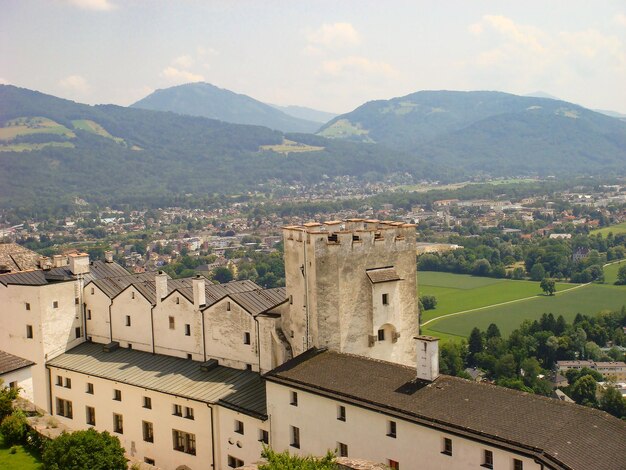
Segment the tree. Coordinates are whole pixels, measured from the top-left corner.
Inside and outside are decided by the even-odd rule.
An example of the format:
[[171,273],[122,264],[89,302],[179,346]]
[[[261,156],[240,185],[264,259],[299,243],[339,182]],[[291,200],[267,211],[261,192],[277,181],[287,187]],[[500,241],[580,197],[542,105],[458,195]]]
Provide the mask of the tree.
[[82,469],[101,470],[117,470],[127,468],[127,460],[124,455],[125,451],[117,437],[111,435],[106,431],[100,433],[92,429],[62,434],[57,438],[46,443],[42,456],[44,470]]
[[471,366],[477,365],[475,363],[475,355],[484,351],[484,339],[481,331],[476,327],[474,327],[471,332],[468,342],[468,364]]
[[615,283],[615,284],[620,285],[626,285],[626,264],[625,264],[619,268],[617,275],[617,279]]
[[28,428],[26,418],[24,414],[21,410],[15,410],[12,414],[4,418],[0,426],[0,431],[8,444],[11,445],[22,442],[26,434]]
[[419,299],[424,310],[430,310],[435,308],[437,304],[437,300],[435,296],[423,295],[425,296],[420,296],[420,298]]
[[3,387],[3,382],[0,378],[0,422],[7,416],[11,414],[13,409],[12,404],[13,400],[18,397],[18,390],[8,387]]
[[576,403],[588,406],[595,406],[597,403],[596,394],[597,384],[595,379],[590,375],[584,375],[577,380],[571,388],[571,396],[576,402]]
[[229,282],[233,280],[233,275],[229,268],[223,267],[219,267],[214,270],[213,275],[213,279],[221,284]]
[[541,281],[540,285],[541,289],[548,295],[550,296],[554,295],[555,289],[556,291],[555,283],[554,279],[546,278],[545,278]]
[[626,418],[626,400],[622,396],[618,389],[609,385],[603,392],[600,399],[600,408],[618,418]]
[[545,276],[545,270],[542,264],[540,263],[535,263],[530,271],[530,276],[532,281],[538,281],[542,280]]
[[488,340],[492,338],[500,338],[501,334],[499,329],[497,325],[493,323],[491,323],[488,327],[486,331],[486,339]]
[[515,358],[512,354],[506,354],[499,359],[498,359],[495,365],[495,373],[497,378],[511,378],[515,377],[517,372],[517,368]]
[[453,342],[445,342],[440,349],[440,371],[444,374],[457,376],[464,370],[463,351],[463,346]]
[[264,447],[261,456],[268,462],[259,465],[259,470],[336,470],[335,455],[330,451],[323,457],[290,455],[288,451],[278,453],[268,447]]

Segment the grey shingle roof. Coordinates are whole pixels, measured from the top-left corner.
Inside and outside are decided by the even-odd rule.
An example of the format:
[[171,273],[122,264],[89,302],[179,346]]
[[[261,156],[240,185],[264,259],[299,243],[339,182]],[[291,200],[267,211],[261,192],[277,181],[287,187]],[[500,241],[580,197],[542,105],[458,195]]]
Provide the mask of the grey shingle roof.
[[501,446],[513,448],[541,460],[552,468],[624,470],[626,459],[626,423],[598,410],[535,395],[449,376],[440,376],[432,383],[416,380],[416,371],[412,368],[396,364],[328,351],[311,350],[268,373],[265,379],[379,411],[427,426]]
[[35,363],[31,361],[0,350],[0,375],[18,370],[29,366]]
[[49,361],[48,366],[56,367],[152,390],[207,403],[219,404],[255,417],[266,419],[266,402],[265,385],[258,373],[219,366],[207,371],[201,371],[201,363],[185,359],[148,353],[131,349],[119,348],[110,352],[103,352],[103,345],[94,343],[84,343]]
[[384,267],[386,268],[370,269],[366,271],[366,272],[371,282],[375,284],[378,283],[401,280],[400,276],[399,276],[394,267]]
[[[74,280],[76,278],[71,272],[68,266],[64,266],[43,270],[39,269],[5,274],[0,274],[0,283],[4,285],[25,285],[38,286],[56,282],[62,282]],[[96,261],[90,264],[90,272],[83,276],[86,283],[111,276],[129,275],[127,271],[116,263],[108,263],[100,261]]]
[[18,244],[14,243],[0,243],[0,265],[10,269],[12,272],[37,269],[38,267],[38,261],[41,256],[37,253]]
[[277,306],[283,303],[287,300],[285,287],[269,289],[260,289],[237,293],[229,294],[229,297],[251,314],[254,316],[264,313]]

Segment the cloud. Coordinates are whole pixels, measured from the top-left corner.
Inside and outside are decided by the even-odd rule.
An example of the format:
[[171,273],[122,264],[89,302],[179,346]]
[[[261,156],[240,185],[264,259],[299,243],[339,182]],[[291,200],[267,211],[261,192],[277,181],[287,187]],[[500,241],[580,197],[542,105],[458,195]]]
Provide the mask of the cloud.
[[626,14],[625,14],[619,13],[621,14],[616,14],[614,17],[614,22],[622,26],[626,26]]
[[188,69],[189,68],[194,64],[194,60],[191,56],[187,55],[183,55],[178,57],[171,63],[180,67]]
[[531,49],[537,52],[541,52],[545,49],[541,43],[543,35],[539,29],[528,26],[521,26],[516,24],[509,18],[497,15],[484,15],[483,20],[482,27],[489,27],[501,34],[510,41]]
[[399,75],[398,71],[389,64],[384,62],[380,62],[372,61],[364,57],[354,56],[347,57],[335,60],[328,60],[322,63],[322,68],[323,72],[329,75],[337,76],[346,74],[355,75],[384,76],[382,77],[393,78]]
[[350,23],[337,22],[339,23],[328,24],[324,24],[318,29],[308,34],[307,37],[310,46],[322,46],[328,48],[333,48],[359,45],[361,41],[360,35]]
[[192,72],[187,70],[182,70],[178,68],[172,66],[168,66],[162,71],[160,75],[165,78],[172,83],[176,83],[180,84],[185,83],[205,81],[204,76]]
[[79,75],[71,75],[64,78],[59,81],[59,85],[64,89],[69,92],[74,93],[81,95],[86,95],[90,93],[91,87],[85,78]]
[[116,9],[117,5],[113,4],[108,0],[65,0],[70,4],[82,9],[98,11],[110,11]]

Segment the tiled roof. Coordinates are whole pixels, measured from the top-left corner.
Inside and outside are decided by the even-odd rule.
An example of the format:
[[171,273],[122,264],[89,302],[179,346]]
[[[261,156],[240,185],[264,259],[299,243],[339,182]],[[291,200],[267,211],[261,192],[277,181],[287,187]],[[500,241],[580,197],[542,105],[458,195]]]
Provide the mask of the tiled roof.
[[[3,274],[0,274],[0,284],[6,285],[24,285],[39,286],[49,284],[49,283],[71,281],[76,279],[68,266],[62,266],[44,270],[40,269]],[[108,263],[100,261],[96,261],[90,264],[90,272],[83,275],[85,283],[112,276],[128,275],[127,271],[116,263]]]
[[384,267],[386,268],[370,269],[366,271],[366,272],[371,282],[375,284],[378,283],[401,280],[400,276],[399,276],[394,267]]
[[258,373],[221,366],[217,366],[207,371],[201,370],[201,362],[169,356],[148,353],[131,349],[119,348],[109,352],[104,352],[103,345],[94,343],[84,343],[49,361],[46,365],[102,378],[143,388],[207,403],[215,403],[263,419],[267,418],[266,405],[265,385]]
[[37,269],[39,267],[38,262],[41,257],[39,254],[16,243],[0,243],[0,266],[3,266],[12,272]]
[[626,459],[626,423],[601,411],[540,396],[450,376],[440,376],[433,383],[417,380],[415,369],[397,364],[328,351],[311,350],[268,373],[266,379],[395,416],[427,426],[501,446],[513,448],[540,460],[551,468],[623,470]]
[[229,297],[242,307],[248,312],[254,316],[264,313],[282,304],[287,300],[285,287],[269,289],[259,289],[251,291],[229,294]]
[[34,364],[34,362],[11,354],[0,350],[0,375],[2,375]]

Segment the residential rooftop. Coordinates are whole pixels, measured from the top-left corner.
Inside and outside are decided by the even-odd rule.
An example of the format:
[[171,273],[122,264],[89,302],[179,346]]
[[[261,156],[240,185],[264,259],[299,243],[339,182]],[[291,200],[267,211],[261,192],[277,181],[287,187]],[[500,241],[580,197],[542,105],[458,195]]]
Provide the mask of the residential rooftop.
[[476,439],[528,455],[552,468],[573,469],[623,469],[626,461],[626,423],[601,411],[532,394],[444,375],[431,382],[416,379],[416,370],[410,367],[342,353],[312,349],[264,375],[267,380],[379,412],[470,439]]
[[0,351],[0,375],[1,375],[21,369],[30,366],[34,364],[34,362],[6,352],[1,350]]

